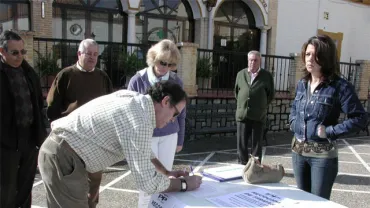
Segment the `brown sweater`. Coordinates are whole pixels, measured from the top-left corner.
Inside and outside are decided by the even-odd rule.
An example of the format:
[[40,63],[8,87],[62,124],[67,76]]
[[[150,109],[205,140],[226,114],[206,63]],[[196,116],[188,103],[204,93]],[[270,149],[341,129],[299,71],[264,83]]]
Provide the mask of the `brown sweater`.
[[47,117],[52,121],[67,115],[82,105],[97,97],[111,93],[113,90],[112,84],[108,76],[105,72],[101,70],[96,68],[93,72],[84,72],[80,70],[74,65],[69,67],[65,68],[58,73],[49,91],[47,98],[47,102],[48,106],[47,111]]

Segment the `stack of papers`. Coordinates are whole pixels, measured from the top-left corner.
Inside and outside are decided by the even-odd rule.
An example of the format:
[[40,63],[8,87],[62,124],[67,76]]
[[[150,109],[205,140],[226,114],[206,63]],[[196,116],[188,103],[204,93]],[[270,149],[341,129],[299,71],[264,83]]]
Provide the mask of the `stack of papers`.
[[205,177],[206,177],[222,182],[233,180],[241,179],[244,166],[245,165],[233,165],[231,166],[226,166],[214,168],[205,169],[202,171],[202,175]]

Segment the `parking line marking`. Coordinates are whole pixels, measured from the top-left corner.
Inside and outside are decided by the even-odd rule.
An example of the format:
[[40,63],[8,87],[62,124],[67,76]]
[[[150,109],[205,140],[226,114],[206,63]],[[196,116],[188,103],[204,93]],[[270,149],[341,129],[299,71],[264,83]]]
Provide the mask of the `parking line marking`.
[[368,164],[364,161],[360,155],[359,154],[361,153],[357,153],[355,149],[345,140],[343,140],[344,142],[357,158],[370,173],[370,168]]
[[[355,164],[360,165],[363,164],[359,162],[347,161],[342,161],[341,160],[337,161],[340,163]],[[287,159],[291,159],[291,157],[287,156],[274,156],[270,155],[267,157],[280,158]]]
[[112,167],[108,167],[105,169],[112,170],[117,170],[122,171],[126,171],[127,169],[120,168]]
[[215,152],[213,151],[209,151],[207,152],[203,152],[189,153],[180,154],[176,154],[175,157],[180,156],[188,156],[193,155],[208,154]]
[[43,183],[43,180],[41,180],[33,184],[33,187],[35,187]]
[[116,183],[130,174],[131,174],[131,171],[129,171],[124,174],[118,177],[112,181],[110,182],[106,185],[102,187],[99,191],[99,193],[100,193],[112,185]]
[[[358,137],[353,137],[341,138],[337,140],[357,140],[362,141],[366,141],[368,140],[364,140],[365,138],[368,139],[370,138],[370,136],[362,136]],[[364,139],[360,139],[363,138],[364,138]]]
[[214,152],[213,152],[207,156],[193,171],[194,172],[199,172],[199,170],[212,156],[216,153]]
[[135,193],[139,193],[139,191],[135,190],[123,189],[111,187],[107,187],[106,190],[111,190],[125,192]]
[[[351,176],[366,177],[370,177],[370,175],[364,174],[356,174],[350,173],[338,172],[338,175],[344,175]],[[284,170],[293,172],[293,169],[289,168],[284,168]]]

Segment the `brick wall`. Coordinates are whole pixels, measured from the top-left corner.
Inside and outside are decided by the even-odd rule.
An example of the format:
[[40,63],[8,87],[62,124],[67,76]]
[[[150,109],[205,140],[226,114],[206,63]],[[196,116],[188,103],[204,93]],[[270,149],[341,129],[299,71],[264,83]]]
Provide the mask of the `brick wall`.
[[358,95],[360,97],[358,98],[363,100],[368,99],[369,93],[369,89],[370,71],[370,61],[368,60],[359,60],[355,62],[358,64],[360,64],[359,71],[359,90]]
[[[35,31],[35,36],[38,37],[52,38],[52,21],[53,17],[52,12],[53,9],[52,4],[53,0],[30,0],[32,1],[31,6],[32,14],[31,12],[32,18],[31,16],[32,22],[32,30]],[[46,17],[42,18],[42,3],[43,1],[45,6],[44,8],[45,16]]]
[[177,44],[180,48],[181,59],[178,68],[177,73],[182,80],[184,84],[184,88],[188,95],[189,96],[197,96],[196,73],[197,53],[197,49],[200,45],[193,43],[188,43],[187,43],[182,42]]

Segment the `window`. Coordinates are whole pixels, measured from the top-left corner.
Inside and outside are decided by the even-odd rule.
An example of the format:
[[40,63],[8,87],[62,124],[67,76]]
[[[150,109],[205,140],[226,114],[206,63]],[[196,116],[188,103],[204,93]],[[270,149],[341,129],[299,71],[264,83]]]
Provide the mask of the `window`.
[[12,29],[15,30],[30,30],[30,5],[28,0],[19,0],[5,1],[5,0],[0,2],[0,33],[4,32],[3,31]]
[[126,26],[127,22],[127,16],[122,16],[119,12],[117,1],[109,0],[97,0],[93,1],[81,0],[54,0],[53,7],[53,37],[65,39],[72,39],[81,40],[85,38],[93,38],[98,41],[121,42],[125,42],[127,38]]
[[159,41],[163,39],[170,39],[176,42],[193,42],[194,37],[193,30],[194,24],[192,12],[189,4],[187,0],[142,0],[140,10],[136,17],[136,28],[137,26],[136,37],[139,43],[154,43]]

